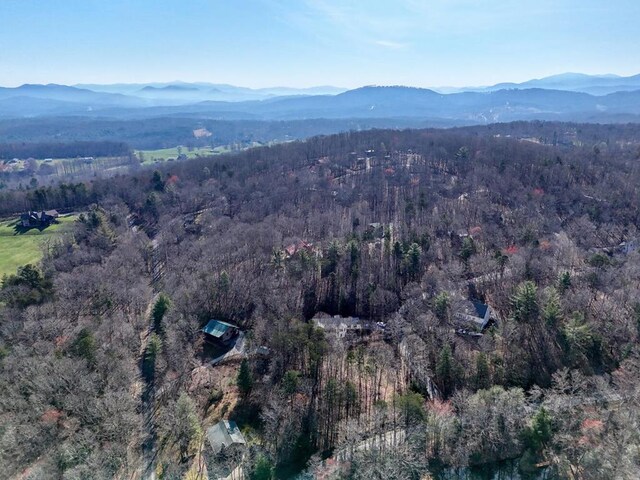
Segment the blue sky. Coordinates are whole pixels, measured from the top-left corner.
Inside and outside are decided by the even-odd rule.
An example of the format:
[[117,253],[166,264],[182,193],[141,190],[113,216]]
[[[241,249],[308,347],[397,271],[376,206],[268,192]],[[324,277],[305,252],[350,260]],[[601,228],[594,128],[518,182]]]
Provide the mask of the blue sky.
[[24,83],[97,83],[171,81],[176,80],[227,83],[251,87],[332,85],[351,87],[369,84],[387,85],[442,86],[485,85],[505,81],[519,81],[564,72],[635,74],[640,72],[640,0],[427,0],[97,0],[0,0],[0,85],[15,86]]

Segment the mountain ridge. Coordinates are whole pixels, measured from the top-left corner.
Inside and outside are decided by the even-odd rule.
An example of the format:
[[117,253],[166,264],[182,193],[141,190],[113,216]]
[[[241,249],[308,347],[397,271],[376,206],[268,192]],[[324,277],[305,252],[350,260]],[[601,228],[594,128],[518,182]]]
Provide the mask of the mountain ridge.
[[[473,90],[445,93],[433,89],[398,85],[383,86],[369,85],[334,94],[294,95],[269,95],[237,94],[243,87],[219,85],[220,89],[214,90],[213,84],[191,84],[179,83],[148,85],[130,94],[94,91],[76,86],[27,84],[12,88],[0,88],[0,118],[57,115],[79,115],[121,118],[145,118],[184,115],[206,118],[235,119],[286,120],[324,118],[329,119],[364,118],[412,118],[458,120],[482,123],[500,121],[543,119],[579,120],[640,114],[640,75],[625,78],[639,81],[638,89],[622,90],[601,95],[578,91],[537,87],[524,88],[501,84],[507,88]],[[569,80],[574,81],[595,77],[582,74],[566,74],[547,78],[547,83]],[[616,83],[624,81],[623,77],[599,76],[598,80]],[[208,91],[207,95],[202,98],[202,91]]]

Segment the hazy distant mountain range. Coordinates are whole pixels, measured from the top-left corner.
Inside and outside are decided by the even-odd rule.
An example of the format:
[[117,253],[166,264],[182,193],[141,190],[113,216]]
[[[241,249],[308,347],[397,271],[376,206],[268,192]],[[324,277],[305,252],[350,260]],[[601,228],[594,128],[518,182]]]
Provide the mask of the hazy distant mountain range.
[[640,75],[625,77],[610,74],[604,75],[589,75],[578,73],[565,73],[538,79],[534,79],[519,83],[500,83],[492,86],[484,87],[468,87],[460,88],[444,87],[434,89],[442,93],[455,93],[467,91],[494,91],[504,89],[520,89],[537,88],[579,92],[595,95],[603,95],[623,91],[632,91],[640,89]]
[[520,83],[503,83],[488,87],[423,89],[399,86],[385,87],[370,86],[346,91],[337,87],[325,86],[304,89],[284,88],[252,89],[223,84],[174,82],[166,83],[98,85],[24,85],[14,88],[0,88],[0,118],[14,118],[40,116],[85,116],[111,118],[145,118],[172,116],[224,119],[285,120],[320,118],[414,118],[473,123],[537,119],[593,121],[638,121],[640,114],[640,76],[590,75],[569,73]]
[[253,89],[225,84],[201,83],[189,83],[176,81],[167,83],[98,85],[92,84],[79,84],[74,86],[78,88],[91,90],[96,92],[113,93],[135,96],[162,101],[172,100],[178,102],[188,100],[209,101],[236,101],[261,100],[282,96],[311,95],[334,95],[343,92],[347,89],[329,86],[322,86],[307,88],[294,88],[280,87]]

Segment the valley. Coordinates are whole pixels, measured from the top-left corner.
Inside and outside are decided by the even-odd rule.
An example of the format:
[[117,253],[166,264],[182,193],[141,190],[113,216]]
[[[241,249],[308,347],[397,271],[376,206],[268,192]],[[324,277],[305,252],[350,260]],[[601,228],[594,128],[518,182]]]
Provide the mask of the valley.
[[[568,469],[594,468],[609,475],[613,464],[623,477],[634,471],[637,383],[637,183],[638,127],[526,122],[446,130],[377,130],[345,133],[236,152],[155,164],[155,168],[87,182],[81,191],[51,186],[40,198],[19,190],[0,192],[2,208],[36,201],[83,211],[37,263],[6,278],[0,291],[3,411],[11,436],[2,435],[2,468],[13,476],[57,471],[72,479],[98,473],[106,478],[221,478],[232,472],[272,471],[277,478],[385,473],[391,479],[425,474],[447,479],[454,470],[465,474],[565,475]],[[233,444],[219,451],[216,428],[230,428]]]
[[205,1],[137,0],[37,2],[0,0],[0,480],[638,480],[640,474],[640,1],[547,1],[287,0]]

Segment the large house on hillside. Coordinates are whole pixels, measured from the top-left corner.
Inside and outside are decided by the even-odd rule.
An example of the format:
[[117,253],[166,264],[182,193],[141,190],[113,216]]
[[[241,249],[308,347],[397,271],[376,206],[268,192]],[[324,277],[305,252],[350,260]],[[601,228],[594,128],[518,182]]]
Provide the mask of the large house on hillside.
[[362,334],[369,333],[381,327],[372,322],[364,321],[357,317],[343,317],[336,315],[332,316],[325,313],[318,313],[312,320],[315,326],[323,330],[330,335],[334,335],[339,338],[344,338],[356,334]]
[[47,227],[52,223],[59,217],[59,213],[55,210],[50,210],[44,211],[30,211],[21,215],[20,219],[20,223],[22,227]]

